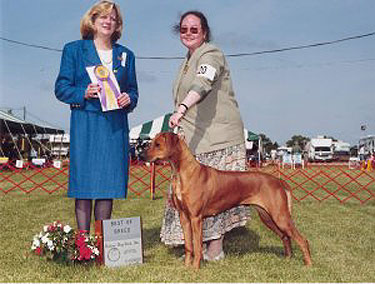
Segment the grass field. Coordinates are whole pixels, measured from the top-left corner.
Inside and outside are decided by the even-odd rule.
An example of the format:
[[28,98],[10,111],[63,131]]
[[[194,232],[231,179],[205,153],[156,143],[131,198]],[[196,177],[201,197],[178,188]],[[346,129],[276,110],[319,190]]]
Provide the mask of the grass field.
[[294,202],[294,219],[300,231],[310,242],[313,264],[311,268],[304,267],[301,252],[293,242],[294,256],[291,260],[284,260],[281,241],[260,223],[259,218],[252,209],[252,219],[244,228],[236,229],[226,235],[224,245],[226,256],[224,260],[214,263],[203,263],[202,268],[198,271],[185,267],[179,258],[183,251],[182,247],[170,248],[160,243],[159,234],[163,215],[164,199],[151,200],[146,198],[121,201],[115,201],[113,218],[141,216],[143,221],[144,252],[145,264],[112,269],[104,267],[56,264],[29,254],[32,237],[39,232],[45,224],[58,220],[74,227],[74,202],[66,197],[66,190],[60,190],[50,195],[41,190],[37,190],[30,194],[16,190],[6,194],[0,193],[0,282],[7,282],[375,282],[375,200],[370,201],[363,205],[353,201],[342,204],[333,198],[320,203],[310,198],[300,202]]

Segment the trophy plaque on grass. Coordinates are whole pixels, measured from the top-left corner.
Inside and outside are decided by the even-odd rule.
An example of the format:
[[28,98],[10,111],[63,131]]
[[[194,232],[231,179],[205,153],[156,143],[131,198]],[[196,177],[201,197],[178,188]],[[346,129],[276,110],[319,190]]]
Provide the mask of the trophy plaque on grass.
[[95,233],[98,239],[98,245],[100,253],[99,262],[110,267],[115,267],[134,264],[139,264],[143,263],[142,231],[141,217],[132,217],[130,218],[99,220],[95,222]]

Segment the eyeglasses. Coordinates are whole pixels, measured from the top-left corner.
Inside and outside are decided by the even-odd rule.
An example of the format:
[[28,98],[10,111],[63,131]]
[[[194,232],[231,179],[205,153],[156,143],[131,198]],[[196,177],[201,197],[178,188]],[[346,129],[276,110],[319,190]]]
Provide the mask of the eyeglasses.
[[190,29],[186,27],[180,27],[180,32],[181,34],[185,34],[188,33],[189,29],[190,31],[190,33],[195,35],[199,33],[199,29],[196,27],[191,27]]
[[103,21],[108,19],[112,22],[117,22],[117,18],[113,17],[109,15],[102,15],[98,17],[100,18],[99,19],[103,20]]

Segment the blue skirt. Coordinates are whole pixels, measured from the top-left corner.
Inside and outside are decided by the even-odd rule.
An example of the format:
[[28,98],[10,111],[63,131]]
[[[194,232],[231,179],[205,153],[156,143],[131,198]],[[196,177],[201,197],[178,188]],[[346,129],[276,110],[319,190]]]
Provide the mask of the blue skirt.
[[102,199],[127,198],[128,170],[129,128],[128,126],[127,113],[123,111],[96,112],[77,110],[72,110],[71,115],[70,144],[70,167],[69,178],[68,197],[83,199]]

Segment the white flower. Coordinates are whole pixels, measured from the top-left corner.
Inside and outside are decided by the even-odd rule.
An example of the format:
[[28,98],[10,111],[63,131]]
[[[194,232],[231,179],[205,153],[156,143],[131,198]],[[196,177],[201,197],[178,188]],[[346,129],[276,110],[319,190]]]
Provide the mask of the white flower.
[[40,246],[40,241],[38,239],[34,238],[31,249],[34,250],[38,247]]
[[65,233],[69,233],[72,229],[69,225],[65,225],[63,229]]
[[44,232],[47,232],[48,230],[48,225],[45,225],[43,228]]
[[52,251],[55,247],[52,241],[50,240],[47,241],[47,246],[50,251]]
[[48,233],[42,237],[41,240],[43,244],[46,244],[49,240],[48,235],[49,237],[49,233]]
[[98,248],[94,248],[93,251],[94,254],[98,256],[99,255],[99,251]]

